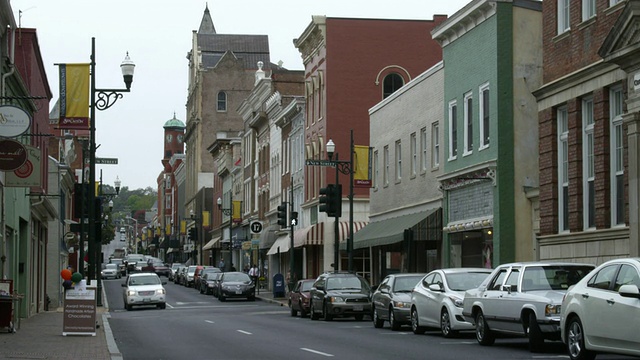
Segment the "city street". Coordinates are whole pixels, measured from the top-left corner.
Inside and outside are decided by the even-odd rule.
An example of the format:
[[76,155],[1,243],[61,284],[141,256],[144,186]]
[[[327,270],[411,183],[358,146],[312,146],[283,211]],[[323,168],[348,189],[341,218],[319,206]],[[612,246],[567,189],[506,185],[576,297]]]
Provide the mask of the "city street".
[[[391,359],[399,356],[403,359],[517,359],[549,359],[568,358],[562,344],[558,342],[548,342],[544,353],[531,354],[528,349],[527,340],[522,338],[498,339],[493,347],[484,347],[477,344],[473,333],[467,333],[453,339],[446,339],[440,336],[438,331],[429,331],[424,335],[414,335],[408,326],[397,332],[391,331],[387,323],[383,329],[375,329],[368,318],[359,322],[352,319],[337,319],[331,322],[312,321],[308,318],[291,317],[288,308],[262,301],[233,300],[221,302],[209,295],[202,295],[198,291],[168,282],[166,286],[168,303],[165,311],[154,308],[136,308],[132,311],[124,310],[120,284],[125,280],[109,280],[104,283],[111,315],[109,322],[119,349],[125,359],[271,359],[296,358],[319,359],[329,357],[344,359]],[[623,356],[602,355],[597,359],[631,359]]]

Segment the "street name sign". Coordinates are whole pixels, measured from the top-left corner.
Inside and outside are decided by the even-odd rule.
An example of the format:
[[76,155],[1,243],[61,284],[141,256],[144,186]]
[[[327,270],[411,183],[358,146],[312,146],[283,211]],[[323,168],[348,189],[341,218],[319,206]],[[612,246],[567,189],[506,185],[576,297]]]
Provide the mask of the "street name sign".
[[118,159],[116,158],[96,158],[96,164],[104,164],[117,165],[118,163]]
[[306,165],[317,166],[329,166],[334,167],[338,164],[337,163],[336,161],[324,160],[306,160]]

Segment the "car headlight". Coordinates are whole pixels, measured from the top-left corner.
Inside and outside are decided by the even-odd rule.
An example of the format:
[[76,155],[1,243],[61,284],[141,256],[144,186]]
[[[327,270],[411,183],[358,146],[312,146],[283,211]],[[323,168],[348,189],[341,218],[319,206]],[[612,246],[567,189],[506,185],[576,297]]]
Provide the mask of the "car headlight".
[[463,306],[463,299],[452,295],[449,295],[449,298],[456,307],[462,308]]
[[164,288],[162,289],[160,289],[156,290],[156,294],[158,295],[162,295],[166,294],[166,292]]
[[561,312],[561,305],[547,304],[545,307],[545,316],[559,315]]
[[127,292],[127,296],[135,296],[136,292],[137,291],[132,290],[128,290]]
[[394,301],[393,304],[395,308],[410,308],[411,304],[411,303],[408,302]]
[[344,303],[345,301],[346,300],[342,297],[335,296],[331,297],[330,298],[330,302],[335,303]]

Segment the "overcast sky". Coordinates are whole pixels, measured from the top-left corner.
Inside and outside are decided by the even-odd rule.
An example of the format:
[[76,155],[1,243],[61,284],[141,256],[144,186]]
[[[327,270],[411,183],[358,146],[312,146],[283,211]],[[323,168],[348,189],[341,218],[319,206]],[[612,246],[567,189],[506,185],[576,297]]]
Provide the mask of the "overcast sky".
[[96,180],[103,169],[103,183],[112,185],[117,175],[122,181],[122,185],[133,189],[157,187],[157,178],[162,169],[161,160],[163,156],[163,124],[175,115],[186,123],[185,112],[188,61],[185,56],[190,49],[192,31],[198,29],[207,3],[218,34],[266,34],[269,38],[271,60],[274,64],[281,60],[286,69],[303,70],[302,60],[292,41],[301,35],[310,22],[312,15],[325,15],[329,17],[345,17],[432,20],[434,14],[452,15],[467,4],[468,0],[323,0],[319,1],[297,0],[280,0],[272,2],[245,1],[145,0],[10,0],[16,22],[24,28],[37,28],[38,39],[50,87],[54,96],[51,102],[51,108],[59,95],[58,68],[53,63],[81,63],[90,61],[92,36],[96,38],[96,87],[101,88],[124,88],[119,67],[127,51],[136,66],[131,92],[126,94],[112,108],[96,113],[97,157],[118,158],[118,165],[97,165]]

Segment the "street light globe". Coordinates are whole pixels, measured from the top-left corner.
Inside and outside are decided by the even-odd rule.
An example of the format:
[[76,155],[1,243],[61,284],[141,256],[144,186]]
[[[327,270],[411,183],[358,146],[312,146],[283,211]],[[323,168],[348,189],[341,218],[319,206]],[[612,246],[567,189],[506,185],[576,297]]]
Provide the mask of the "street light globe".
[[217,202],[216,202],[219,209],[222,207],[222,200],[219,196],[217,199]]
[[326,145],[326,150],[329,158],[331,159],[333,155],[335,152],[335,144],[332,140],[330,138]]
[[116,193],[117,194],[119,194],[120,189],[121,185],[121,181],[118,176],[117,176],[114,182]]
[[135,65],[130,58],[128,53],[127,51],[125,58],[121,64],[121,69],[126,87],[128,89],[130,89],[134,73]]
[[110,210],[112,210],[114,206],[113,200],[110,200],[108,204]]

